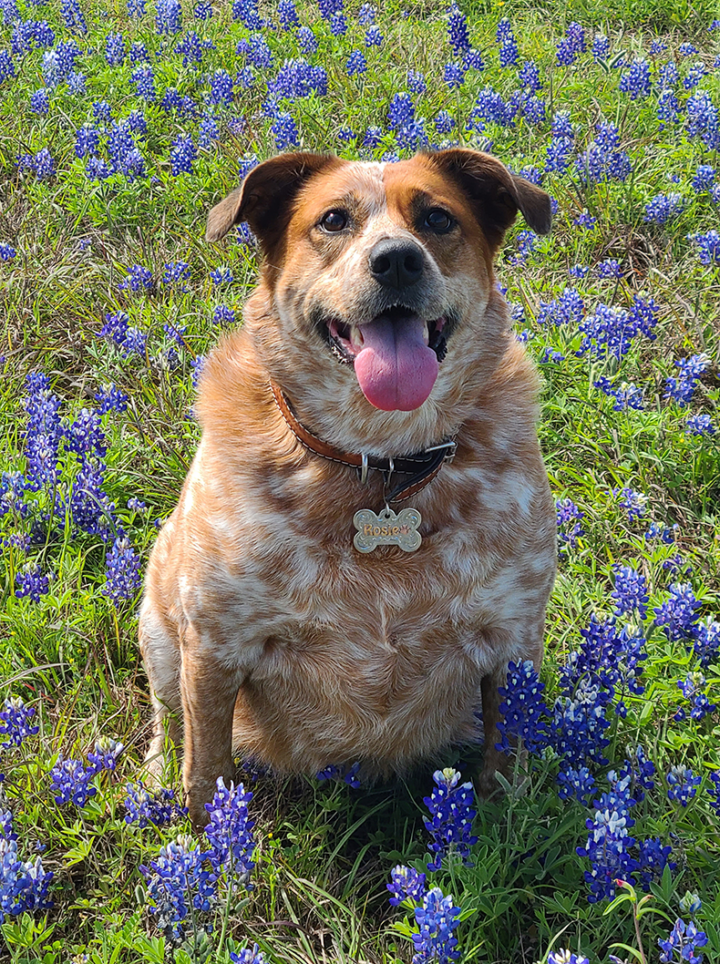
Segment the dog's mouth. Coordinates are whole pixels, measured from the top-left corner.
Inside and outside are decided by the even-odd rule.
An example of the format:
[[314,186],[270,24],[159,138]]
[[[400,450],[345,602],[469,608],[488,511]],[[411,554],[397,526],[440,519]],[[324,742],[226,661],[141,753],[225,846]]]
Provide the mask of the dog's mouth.
[[324,321],[327,341],[339,361],[353,365],[359,385],[365,396],[376,408],[386,411],[396,410],[409,411],[418,408],[429,396],[437,377],[439,363],[445,358],[447,317],[443,316],[433,320],[423,319],[410,309],[403,306],[396,306],[388,309],[367,323],[356,325],[333,318]]

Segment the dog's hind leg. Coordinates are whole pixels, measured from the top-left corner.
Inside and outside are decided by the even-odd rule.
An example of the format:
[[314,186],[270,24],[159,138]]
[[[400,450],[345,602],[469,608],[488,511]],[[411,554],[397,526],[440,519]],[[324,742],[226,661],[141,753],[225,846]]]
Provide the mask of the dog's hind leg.
[[154,782],[162,782],[166,764],[165,754],[166,740],[179,747],[182,739],[182,705],[180,689],[180,677],[181,661],[178,635],[176,630],[146,596],[141,607],[139,626],[140,647],[149,682],[151,698],[154,713],[152,738],[145,758],[145,767],[149,778]]

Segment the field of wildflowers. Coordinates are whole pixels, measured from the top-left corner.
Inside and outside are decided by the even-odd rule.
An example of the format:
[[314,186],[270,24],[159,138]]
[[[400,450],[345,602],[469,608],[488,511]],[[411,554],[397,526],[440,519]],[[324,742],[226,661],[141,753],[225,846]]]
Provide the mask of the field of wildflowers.
[[[718,526],[720,491],[720,23],[713,2],[642,0],[447,3],[423,0],[360,5],[359,0],[234,0],[0,0],[0,420],[0,581],[0,959],[16,962],[264,962],[576,964],[720,961],[720,538]],[[517,329],[544,374],[542,440],[557,504],[560,569],[548,616],[546,661],[539,680],[529,664],[508,667],[503,739],[523,741],[530,759],[501,800],[478,805],[467,781],[482,748],[457,747],[443,770],[388,787],[361,787],[351,761],[331,761],[316,780],[281,782],[245,761],[234,786],[219,785],[205,836],[194,836],[181,805],[178,774],[165,791],[143,787],[140,765],[148,737],[149,699],[136,648],[136,611],[144,560],[161,521],[172,509],[199,434],[192,413],[194,382],[219,332],[237,323],[257,272],[257,248],[245,225],[220,246],[202,241],[206,213],[259,159],[296,147],[388,161],[456,142],[490,151],[554,197],[554,234],[540,239],[519,223],[508,237],[497,268]]]

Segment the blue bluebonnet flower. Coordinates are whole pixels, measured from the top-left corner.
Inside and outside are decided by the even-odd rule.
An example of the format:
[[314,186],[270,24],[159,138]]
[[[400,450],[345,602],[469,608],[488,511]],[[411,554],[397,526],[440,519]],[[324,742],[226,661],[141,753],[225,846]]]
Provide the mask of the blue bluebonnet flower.
[[646,97],[650,94],[651,88],[650,67],[647,61],[641,58],[637,58],[631,64],[629,70],[621,74],[619,85],[619,90],[628,93],[632,101],[642,97]]
[[659,129],[663,130],[667,124],[671,124],[678,123],[680,116],[680,103],[677,96],[673,90],[666,89],[661,91],[658,97],[657,115],[660,122]]
[[144,290],[148,291],[152,291],[154,287],[154,281],[151,270],[139,264],[134,264],[128,271],[127,275],[118,285],[118,290],[128,290],[135,292]]
[[320,96],[327,94],[328,84],[328,75],[324,68],[317,66],[313,66],[303,59],[299,58],[285,61],[274,80],[269,81],[268,90],[278,98],[284,97],[290,99],[309,96],[313,91]]
[[469,50],[471,45],[469,35],[468,27],[466,18],[457,5],[453,3],[449,9],[448,26],[448,39],[451,47],[457,56],[461,56],[465,51]]
[[404,92],[394,94],[389,106],[388,113],[388,125],[391,130],[397,131],[411,124],[415,118],[415,110],[413,102],[408,93]]
[[106,556],[106,584],[102,591],[104,595],[108,596],[116,607],[123,601],[133,599],[141,584],[140,570],[141,560],[132,547],[128,536],[122,533],[115,538],[112,547]]
[[44,871],[40,857],[36,857],[34,861],[22,861],[18,855],[18,845],[14,834],[0,835],[0,925],[4,922],[8,914],[15,916],[28,911],[49,909],[52,905],[52,901],[48,900],[47,895],[54,873]]
[[49,593],[50,574],[42,572],[39,564],[28,564],[27,566],[16,573],[16,585],[15,596],[18,598],[29,597],[32,602],[39,603],[41,596]]
[[391,883],[386,885],[392,895],[389,899],[389,903],[394,906],[398,906],[405,900],[409,899],[418,904],[422,903],[426,890],[426,875],[406,866],[398,865],[391,872]]
[[612,489],[612,494],[618,501],[618,505],[627,511],[629,520],[631,521],[639,519],[644,515],[647,502],[647,496],[643,493],[636,491],[629,487]]
[[181,41],[176,45],[175,50],[183,55],[183,66],[188,66],[201,63],[203,58],[204,50],[203,44],[197,34],[193,30],[184,35]]
[[74,421],[65,427],[65,447],[66,451],[77,453],[84,460],[90,457],[104,458],[107,449],[105,436],[101,424],[101,416],[99,412],[83,408],[75,417]]
[[286,31],[290,30],[299,25],[299,18],[293,0],[279,0],[278,7],[278,17],[281,29]]
[[717,430],[711,419],[710,415],[706,414],[699,414],[697,415],[688,417],[685,424],[686,430],[695,436],[711,436],[716,434]]
[[128,14],[131,18],[141,18],[145,15],[146,11],[145,9],[147,0],[127,0],[126,6]]
[[242,21],[249,30],[258,30],[262,28],[263,22],[259,15],[258,8],[258,0],[234,0],[232,7],[232,13],[233,19]]
[[702,907],[702,902],[698,894],[688,891],[685,894],[679,901],[679,908],[683,914],[694,914],[699,912]]
[[594,382],[594,386],[599,389],[606,395],[615,398],[613,410],[618,411],[623,411],[629,409],[642,410],[644,406],[644,402],[642,389],[632,383],[622,382],[619,387],[614,388],[608,378],[604,376]]
[[179,0],[156,0],[156,12],[155,21],[157,33],[161,35],[178,33],[181,29],[182,10]]
[[547,147],[545,165],[545,171],[560,174],[565,173],[569,168],[574,147],[574,143],[572,139],[564,136],[553,136]]
[[47,88],[40,88],[31,94],[30,107],[32,112],[40,114],[47,114],[50,106],[49,97],[49,92]]
[[717,659],[720,654],[720,623],[708,616],[704,621],[697,624],[694,629],[693,652],[699,660],[701,667],[705,668]]
[[673,871],[677,865],[669,859],[672,849],[670,845],[663,846],[660,838],[649,838],[639,842],[639,852],[637,872],[640,885],[645,892],[649,892],[651,883],[661,881],[666,865]]
[[309,27],[303,26],[298,29],[298,30],[296,35],[302,52],[308,55],[315,53],[317,51],[318,43],[317,39],[312,31]]
[[369,48],[373,46],[381,46],[383,40],[383,36],[379,27],[373,25],[368,28],[365,34],[365,46]]
[[201,377],[205,361],[205,356],[201,355],[190,361],[192,370],[191,379],[193,388],[197,390],[200,377]]
[[566,949],[559,950],[550,952],[547,960],[547,964],[590,964],[589,959],[580,953],[576,953]]
[[382,138],[382,129],[375,126],[369,126],[367,129],[363,138],[363,146],[372,149],[378,147]]
[[233,324],[235,321],[235,310],[225,305],[219,305],[214,308],[212,319],[213,324],[220,325]]
[[214,72],[210,77],[210,81],[211,89],[207,99],[208,103],[215,105],[228,105],[232,103],[233,91],[233,81],[229,73],[226,70],[220,69]]
[[99,131],[90,124],[85,124],[76,131],[75,153],[78,158],[82,158],[96,154],[99,150],[100,136]]
[[163,286],[173,286],[177,290],[185,292],[189,289],[184,284],[176,285],[177,282],[181,282],[189,278],[191,273],[189,264],[182,260],[175,262],[169,262],[164,265],[164,272],[162,282]]
[[299,135],[294,118],[287,112],[280,112],[270,129],[275,139],[275,145],[278,150],[283,150],[289,147],[295,147],[299,146]]
[[539,360],[540,364],[557,363],[565,360],[566,356],[548,346],[546,346],[542,355]]
[[666,195],[662,194],[657,195],[649,202],[645,205],[644,221],[660,224],[665,224],[670,220],[677,217],[683,212],[685,205],[684,199],[679,193],[675,192]]
[[514,126],[514,120],[516,112],[516,106],[509,102],[505,102],[500,93],[496,92],[491,86],[487,86],[479,93],[468,120],[470,127],[480,131],[484,130],[484,122],[492,122],[504,126],[510,127]]
[[567,696],[577,696],[577,687],[583,683],[601,688],[602,692],[595,697],[595,701],[602,706],[606,705],[618,691],[628,690],[635,695],[641,695],[644,689],[640,680],[643,672],[641,664],[648,657],[644,650],[644,637],[630,635],[627,627],[618,630],[614,617],[598,619],[593,613],[588,628],[580,630],[583,641],[578,650],[571,652],[565,665],[561,668],[559,676],[560,689]]
[[532,231],[527,229],[519,232],[517,237],[518,245],[518,252],[511,260],[512,265],[524,265],[532,254],[537,240],[537,235]]
[[109,737],[103,736],[96,742],[94,750],[88,753],[88,760],[95,773],[99,773],[103,770],[112,771],[116,769],[117,760],[119,756],[124,748],[123,744]]
[[10,245],[5,243],[0,243],[0,261],[5,261],[5,262],[13,260],[16,257],[17,253],[16,249]]
[[654,790],[655,783],[652,778],[656,771],[654,763],[646,757],[643,747],[639,745],[634,748],[628,747],[626,751],[629,758],[624,761],[623,765],[618,772],[620,778],[630,777],[631,796],[640,804],[645,798],[645,790]]
[[343,781],[354,789],[358,789],[362,785],[357,775],[361,765],[359,761],[357,761],[350,766],[342,765],[330,765],[317,773],[315,778],[320,782],[334,780]]
[[695,797],[702,780],[701,776],[695,775],[691,769],[680,766],[673,766],[667,775],[668,791],[668,799],[672,801],[678,801],[684,808],[688,805],[691,799]]
[[136,497],[132,497],[127,500],[127,508],[132,511],[141,512],[146,510],[146,503]]
[[193,14],[194,18],[202,21],[206,21],[212,18],[213,14],[212,6],[209,0],[198,0],[193,9]]
[[715,179],[716,173],[715,169],[710,165],[704,164],[698,166],[695,174],[691,182],[692,186],[697,193],[703,193],[710,190]]
[[61,805],[71,802],[78,807],[83,807],[87,801],[97,794],[97,788],[90,784],[98,772],[94,766],[85,767],[82,760],[64,759],[60,755],[56,764],[51,771],[51,790],[54,794],[55,801]]
[[576,159],[576,168],[583,181],[589,184],[612,180],[624,181],[631,172],[632,168],[628,155],[620,150],[620,139],[618,127],[602,121],[596,127],[596,137],[588,146],[585,152]]
[[708,150],[717,150],[720,145],[720,124],[718,108],[714,104],[708,91],[700,91],[690,97],[686,103],[687,123],[687,132],[690,137],[699,136]]
[[240,883],[250,889],[249,878],[255,864],[252,859],[255,847],[252,831],[255,822],[250,820],[247,806],[253,795],[251,791],[246,792],[242,783],[237,786],[231,781],[227,788],[221,776],[217,781],[215,794],[212,801],[204,806],[211,818],[204,831],[211,849],[205,854],[217,875],[224,871],[229,885],[233,890],[236,883]]
[[500,47],[499,55],[500,67],[506,67],[516,65],[519,56],[516,39],[510,21],[506,18],[502,18],[498,24],[496,35],[496,39]]
[[485,69],[485,65],[480,51],[472,48],[466,51],[465,51],[462,57],[462,66],[466,71],[473,70],[481,71]]
[[708,937],[703,931],[699,931],[692,920],[686,925],[682,919],[677,919],[668,939],[658,939],[658,944],[662,952],[660,956],[660,964],[674,964],[686,961],[695,964],[702,964],[705,956],[696,950],[708,944]]
[[35,708],[26,706],[20,697],[11,697],[5,699],[3,707],[0,711],[0,736],[6,737],[2,742],[3,747],[20,746],[27,737],[38,733],[39,725],[31,725],[30,721],[35,715]]
[[436,856],[428,865],[429,870],[440,870],[444,856],[452,852],[460,855],[464,863],[469,864],[470,847],[478,840],[472,833],[472,823],[477,813],[473,806],[475,797],[472,782],[460,784],[461,774],[452,768],[447,768],[433,774],[435,785],[430,796],[422,799],[430,814],[430,818],[423,821],[424,825],[433,838],[427,849]]
[[[559,530],[573,522],[572,528],[558,532],[558,538],[564,543],[571,548],[575,548],[577,544],[577,539],[584,535],[584,531],[581,526],[580,521],[585,516],[570,498],[566,498],[562,500],[556,500],[557,524]],[[559,550],[561,554],[564,548],[562,545]]]
[[449,63],[445,65],[443,79],[450,89],[458,89],[463,85],[465,78],[465,71],[461,65],[454,63]]
[[548,744],[548,729],[545,720],[549,713],[543,694],[545,688],[532,662],[528,660],[517,664],[509,662],[505,687],[499,687],[498,691],[501,698],[500,711],[502,718],[497,725],[502,739],[497,745],[497,749],[510,750],[511,740],[520,738],[531,753],[541,753]]
[[77,0],[61,0],[61,13],[66,26],[71,31],[76,30],[83,34],[87,33],[87,23]]
[[565,36],[557,45],[557,62],[561,65],[572,65],[579,54],[585,52],[586,46],[585,30],[578,22],[573,22],[568,25]]
[[531,60],[525,60],[522,66],[518,73],[518,79],[523,88],[527,88],[530,92],[535,93],[542,89],[542,84],[540,80],[539,69],[537,63]]
[[615,615],[637,612],[641,620],[645,620],[648,600],[647,584],[645,576],[632,567],[615,564],[613,568],[616,574],[615,590],[611,594],[616,603]]
[[629,881],[637,867],[637,860],[629,854],[636,842],[629,832],[636,822],[628,815],[634,800],[627,794],[628,778],[615,784],[611,793],[606,793],[593,803],[596,812],[593,819],[587,819],[586,828],[590,831],[585,847],[576,848],[577,855],[591,860],[591,869],[583,874],[589,886],[588,902],[595,903],[604,899],[610,900],[614,898],[618,880]]
[[704,234],[700,233],[695,233],[687,235],[688,240],[690,240],[696,245],[700,262],[705,265],[720,264],[720,232],[713,229]]
[[[704,675],[699,670],[691,673],[683,680],[678,680],[677,684],[686,700],[690,701],[691,705],[690,718],[699,721],[717,709],[716,704],[711,704],[707,695],[703,692],[706,682]],[[687,715],[686,710],[680,707],[673,718],[677,721],[683,721]]]
[[582,320],[585,308],[582,298],[574,288],[566,287],[558,298],[548,303],[541,301],[537,317],[538,324],[544,325],[550,323],[557,327],[569,324],[579,324]]
[[136,86],[136,95],[146,101],[153,102],[156,100],[156,93],[153,69],[149,66],[140,65],[131,73],[131,80]]
[[611,697],[596,684],[591,683],[589,679],[583,677],[577,686],[572,696],[558,698],[555,703],[550,726],[551,732],[549,742],[555,751],[571,765],[577,768],[590,763],[601,766],[608,762],[604,755],[604,750],[610,742],[604,735],[610,724],[605,709]]
[[358,12],[358,21],[361,25],[368,26],[374,23],[377,15],[377,8],[370,3],[364,3],[360,8]]
[[105,57],[108,64],[112,66],[121,65],[125,59],[126,53],[126,45],[122,33],[110,32],[106,38],[105,51]]
[[159,856],[147,866],[139,867],[147,883],[150,912],[156,916],[161,930],[170,930],[174,938],[183,938],[184,926],[190,911],[188,903],[197,911],[209,911],[215,901],[217,876],[214,871],[204,868],[204,855],[199,844],[193,844],[191,837],[181,835],[175,841],[161,847]]
[[420,96],[426,92],[427,88],[425,77],[422,73],[411,69],[407,74],[407,85],[411,92],[419,96]]
[[141,42],[135,42],[130,45],[129,57],[131,64],[144,63],[150,63],[150,54],[145,44]]
[[127,795],[124,800],[124,806],[126,810],[125,820],[127,824],[137,823],[141,830],[150,824],[158,827],[168,825],[175,815],[184,815],[188,810],[179,806],[175,801],[175,795],[172,789],[163,788],[153,791],[148,790],[140,780],[136,785],[128,783],[126,787]]
[[687,405],[692,398],[700,376],[710,364],[710,358],[704,353],[680,359],[675,362],[675,366],[681,370],[679,378],[671,377],[666,380],[666,390],[665,397],[675,400],[682,406]]
[[702,62],[697,62],[691,66],[687,74],[683,80],[683,87],[687,90],[694,89],[708,73],[707,69]]
[[636,296],[636,306],[629,312],[621,308],[600,304],[594,314],[588,315],[578,326],[584,337],[576,354],[580,357],[589,351],[596,358],[614,357],[619,359],[628,352],[634,339],[641,333],[653,340],[655,336],[651,330],[656,322],[656,312],[651,309],[649,316],[645,313],[646,303],[638,304],[639,300]]
[[30,489],[37,491],[43,483],[54,485],[57,479],[58,468],[57,464],[59,447],[63,434],[59,413],[60,401],[51,391],[49,379],[42,372],[30,372],[26,378],[26,388],[29,394],[23,399],[23,404],[28,414],[28,421],[24,436],[25,449],[28,462],[26,476]]
[[216,288],[222,284],[232,284],[234,280],[234,277],[230,268],[216,268],[211,271],[209,275],[213,283],[213,287]]
[[415,909],[415,916],[420,932],[412,935],[415,951],[411,964],[429,964],[434,961],[438,964],[449,964],[460,957],[460,953],[457,949],[458,941],[453,932],[459,924],[460,908],[453,905],[452,896],[444,896],[440,888],[434,887],[423,897],[423,903]]
[[230,951],[230,960],[235,964],[267,964],[265,956],[260,950],[256,942],[252,948],[247,947],[241,950],[239,954]]
[[720,771],[713,771],[709,773],[710,784],[707,788],[707,793],[710,798],[710,806],[719,817],[720,815]]
[[436,115],[434,122],[435,130],[441,134],[448,134],[455,128],[455,121],[448,112],[443,110]]
[[185,136],[179,135],[174,142],[170,153],[171,169],[172,175],[176,177],[183,173],[191,173],[193,161],[197,158],[197,150],[190,135]]
[[594,778],[587,767],[582,766],[577,769],[570,767],[560,770],[556,779],[560,787],[558,794],[559,799],[564,800],[573,797],[583,804],[588,805],[589,799],[597,790]]
[[667,638],[671,640],[682,640],[695,635],[696,627],[699,617],[698,611],[700,604],[694,594],[690,584],[673,583],[670,588],[670,598],[653,610],[656,614],[655,625],[662,627]]
[[363,73],[367,70],[367,61],[364,54],[358,49],[352,50],[352,52],[346,63],[346,71],[348,76],[352,76]]

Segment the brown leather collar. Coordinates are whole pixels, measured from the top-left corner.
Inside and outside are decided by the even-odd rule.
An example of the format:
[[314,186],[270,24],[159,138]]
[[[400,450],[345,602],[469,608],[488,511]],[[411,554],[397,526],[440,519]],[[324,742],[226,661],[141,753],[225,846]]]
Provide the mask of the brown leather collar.
[[295,415],[289,401],[280,387],[271,380],[270,385],[276,405],[293,434],[308,450],[322,457],[360,470],[361,481],[365,482],[368,470],[372,469],[384,472],[386,485],[394,474],[411,476],[384,495],[386,503],[401,502],[413,496],[433,480],[440,471],[444,463],[452,461],[456,447],[455,437],[450,438],[422,452],[396,459],[375,457],[362,453],[347,453],[321,440],[302,425]]

